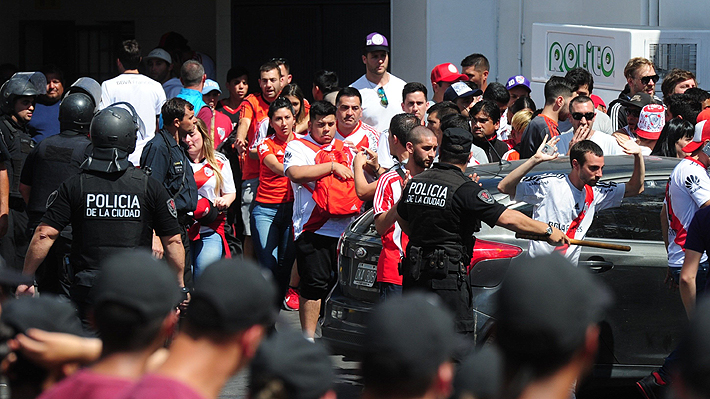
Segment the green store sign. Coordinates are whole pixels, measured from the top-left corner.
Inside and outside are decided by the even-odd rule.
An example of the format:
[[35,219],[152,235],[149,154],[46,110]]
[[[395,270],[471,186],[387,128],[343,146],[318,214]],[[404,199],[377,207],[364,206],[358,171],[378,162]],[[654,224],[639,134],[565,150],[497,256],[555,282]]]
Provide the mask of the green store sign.
[[589,41],[585,43],[567,43],[555,41],[549,46],[548,57],[548,71],[565,73],[570,70],[579,67],[586,69],[595,76],[610,78],[613,77],[615,68],[615,61],[613,49],[609,46],[598,46]]

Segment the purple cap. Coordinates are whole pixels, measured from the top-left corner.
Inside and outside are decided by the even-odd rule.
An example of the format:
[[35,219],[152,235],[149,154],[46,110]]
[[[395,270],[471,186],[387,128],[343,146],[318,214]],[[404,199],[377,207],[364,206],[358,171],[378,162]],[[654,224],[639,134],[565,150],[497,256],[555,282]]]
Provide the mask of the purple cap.
[[530,85],[530,81],[525,77],[521,75],[517,75],[509,78],[506,83],[506,89],[509,90],[513,88],[521,85],[525,87],[528,91],[529,93],[531,90]]
[[367,35],[365,49],[366,52],[378,51],[381,50],[389,52],[389,48],[387,38],[383,35],[377,32],[373,32]]

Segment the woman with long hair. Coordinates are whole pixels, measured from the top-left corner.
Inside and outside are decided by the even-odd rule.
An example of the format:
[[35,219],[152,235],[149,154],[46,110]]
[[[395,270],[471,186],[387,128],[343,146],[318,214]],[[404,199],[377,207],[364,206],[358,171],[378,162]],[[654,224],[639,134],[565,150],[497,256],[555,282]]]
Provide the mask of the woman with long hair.
[[275,134],[267,137],[257,148],[260,162],[260,181],[251,215],[251,229],[256,256],[260,265],[271,270],[279,289],[278,303],[280,303],[287,291],[292,267],[296,257],[292,221],[294,197],[289,178],[284,175],[284,156],[288,143],[295,137],[294,130],[296,115],[291,103],[287,98],[281,96],[272,102],[268,110],[269,122]]
[[300,87],[296,84],[287,84],[282,90],[281,95],[290,101],[294,110],[295,124],[294,132],[299,134],[307,132],[309,110],[305,101],[303,93]]
[[693,140],[694,132],[694,125],[689,121],[679,118],[673,118],[664,126],[657,142],[651,154],[655,155],[680,158],[684,158],[689,155],[681,150],[683,147]]
[[186,136],[183,141],[188,147],[187,151],[198,189],[198,206],[194,213],[196,221],[189,230],[190,242],[193,264],[193,276],[196,281],[206,266],[220,259],[223,255],[231,257],[226,241],[224,230],[226,211],[236,197],[236,190],[229,161],[223,154],[215,151],[213,142],[206,125],[202,120],[197,119],[195,130]]

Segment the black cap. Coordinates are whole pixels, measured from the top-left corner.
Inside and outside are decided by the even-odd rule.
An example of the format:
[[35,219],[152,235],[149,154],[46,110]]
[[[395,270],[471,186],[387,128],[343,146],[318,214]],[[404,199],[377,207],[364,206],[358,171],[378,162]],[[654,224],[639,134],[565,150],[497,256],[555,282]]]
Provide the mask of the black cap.
[[635,107],[642,108],[647,105],[656,103],[655,99],[650,95],[644,92],[640,92],[635,94],[628,100],[623,99],[619,101],[625,106],[630,106]]
[[512,265],[497,296],[498,308],[497,316],[498,322],[497,334],[498,342],[505,357],[513,356],[522,363],[545,368],[563,361],[583,344],[588,326],[600,322],[607,307],[612,304],[611,292],[586,270],[576,267],[560,254],[554,254],[525,259],[524,263]]
[[453,316],[449,310],[444,308],[439,296],[431,294],[416,293],[398,298],[391,299],[376,307],[372,313],[366,328],[365,336],[366,348],[362,364],[362,371],[366,388],[369,380],[378,385],[390,381],[396,384],[409,381],[430,379],[435,375],[440,365],[451,359],[460,344],[460,338],[455,334]]
[[459,128],[448,128],[443,133],[440,149],[452,154],[457,154],[470,153],[471,147],[473,140],[473,135],[465,129]]
[[503,382],[503,364],[502,357],[497,347],[491,345],[487,345],[468,355],[460,364],[453,382],[454,392],[453,398],[458,399],[471,397],[479,399],[494,398],[500,397],[501,390]]
[[257,324],[266,325],[273,323],[277,313],[275,306],[276,290],[270,271],[261,268],[252,262],[233,258],[220,260],[206,267],[195,284],[195,288],[187,314],[187,318],[191,325],[201,326],[210,330],[231,333],[240,331]]
[[74,308],[71,303],[60,299],[59,297],[47,294],[37,297],[23,296],[15,300],[11,300],[2,304],[2,313],[0,317],[3,323],[15,329],[16,333],[24,333],[29,329],[34,328],[43,330],[49,332],[57,332],[71,334],[80,336],[84,335],[80,321]]
[[326,349],[319,343],[313,343],[306,340],[299,331],[285,330],[287,331],[273,333],[269,338],[262,342],[256,355],[251,363],[250,386],[252,390],[257,389],[272,380],[279,380],[283,382],[289,399],[317,399],[334,387],[334,376],[333,367]]
[[704,298],[699,301],[687,332],[679,347],[678,354],[679,358],[678,363],[678,370],[684,386],[699,397],[710,397],[710,357],[710,341],[708,338],[710,335],[710,298]]
[[0,257],[0,285],[5,285],[14,286],[22,284],[29,285],[33,284],[34,280],[33,276],[24,275],[17,271],[8,267],[6,263],[2,257]]
[[116,303],[139,312],[144,321],[150,321],[167,316],[179,303],[182,297],[177,281],[177,272],[173,271],[165,261],[155,259],[148,251],[139,250],[137,251],[127,251],[110,257],[102,263],[100,274],[93,289],[94,309],[107,302]]

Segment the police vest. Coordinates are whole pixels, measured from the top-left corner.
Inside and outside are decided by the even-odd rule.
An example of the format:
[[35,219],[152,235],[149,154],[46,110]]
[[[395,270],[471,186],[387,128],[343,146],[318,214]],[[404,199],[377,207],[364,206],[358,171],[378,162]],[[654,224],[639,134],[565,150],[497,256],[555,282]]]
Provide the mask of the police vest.
[[[35,145],[28,133],[23,129],[10,122],[9,117],[4,117],[0,123],[0,130],[6,145],[10,153],[10,164],[7,166],[10,179],[10,196],[20,200],[22,199],[19,190],[21,170],[28,155],[31,152]],[[25,204],[21,202],[22,208]],[[11,205],[11,208],[18,208]]]
[[453,210],[453,195],[459,187],[470,180],[458,170],[450,170],[435,168],[425,171],[413,178],[401,196],[407,207],[409,218],[408,222],[410,231],[408,248],[412,246],[420,247],[425,256],[437,249],[445,249],[447,254],[454,256],[460,255],[466,257],[463,241],[459,233],[460,217]]
[[67,131],[55,136],[51,136],[43,140],[38,146],[37,152],[34,157],[33,173],[31,185],[32,189],[27,207],[31,227],[37,226],[42,216],[47,210],[47,200],[51,193],[57,189],[62,182],[81,171],[80,166],[90,153],[91,143],[86,134]]
[[72,223],[78,219],[80,226],[74,225],[74,240],[72,246],[72,265],[75,272],[98,269],[102,260],[127,248],[149,247],[152,240],[152,230],[146,215],[148,176],[143,172],[134,168],[129,168],[117,178],[113,177],[120,173],[105,174],[83,172],[80,177],[80,200],[81,206],[78,211],[83,213],[72,218]]

